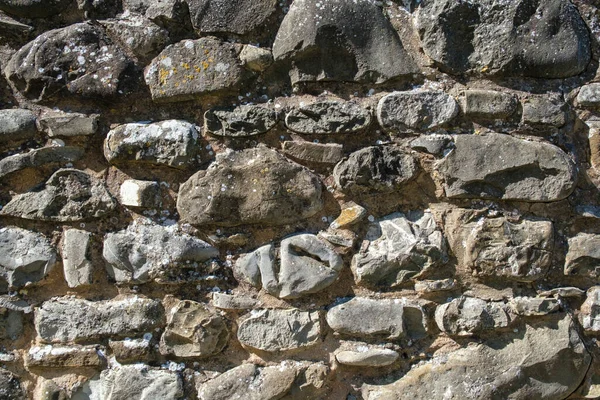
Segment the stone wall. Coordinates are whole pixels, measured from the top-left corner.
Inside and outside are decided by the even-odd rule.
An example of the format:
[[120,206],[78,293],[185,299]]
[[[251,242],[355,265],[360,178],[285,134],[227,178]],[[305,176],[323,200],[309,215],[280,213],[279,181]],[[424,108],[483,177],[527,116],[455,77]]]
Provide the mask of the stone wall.
[[599,56],[600,12],[594,0],[392,0],[0,0],[0,399],[176,400],[261,400],[540,399],[595,398],[600,395],[600,285],[600,96]]

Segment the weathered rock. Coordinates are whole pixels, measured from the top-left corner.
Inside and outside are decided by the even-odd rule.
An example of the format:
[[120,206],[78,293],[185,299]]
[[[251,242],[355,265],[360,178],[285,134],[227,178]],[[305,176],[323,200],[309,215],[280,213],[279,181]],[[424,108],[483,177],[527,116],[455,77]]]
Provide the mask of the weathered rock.
[[5,12],[0,11],[0,32],[4,38],[8,38],[14,40],[21,40],[33,31],[34,29],[33,27],[22,23],[12,18],[4,13]]
[[312,163],[337,164],[343,157],[343,145],[333,143],[327,144],[323,144],[304,141],[285,141],[283,144],[283,150],[286,155],[297,160]]
[[194,125],[185,121],[177,120],[168,120],[160,122],[146,124],[132,123],[119,126],[108,133],[104,143],[104,154],[107,160],[112,163],[135,162],[143,162],[179,168],[186,168],[194,164],[199,150],[197,143],[199,135]]
[[512,94],[498,91],[488,90],[481,90],[473,89],[465,91],[464,109],[464,113],[468,118],[487,121],[491,120],[508,118],[516,112],[518,105],[518,100],[516,96]]
[[565,261],[564,272],[565,275],[575,274],[595,278],[600,276],[600,235],[585,233],[580,233],[575,236],[568,239],[568,250]]
[[444,134],[425,134],[427,135],[422,135],[414,139],[410,142],[410,147],[415,150],[438,156],[443,155],[450,151],[454,147],[454,143],[452,139],[452,136]]
[[112,212],[116,208],[116,203],[106,188],[103,182],[82,171],[73,169],[61,169],[50,177],[41,191],[31,191],[23,194],[17,195],[0,211],[0,215],[17,217],[32,220],[66,222],[82,221],[104,217]]
[[415,290],[420,293],[430,293],[446,291],[451,291],[457,289],[457,282],[451,278],[439,280],[429,280],[417,281],[414,286]]
[[568,155],[559,148],[548,143],[529,141],[497,133],[491,133],[483,135],[457,135],[454,139],[456,148],[440,162],[438,169],[445,181],[444,185],[446,196],[450,198],[483,198],[537,202],[557,201],[566,198],[574,189],[576,177],[576,168]]
[[36,116],[31,111],[22,109],[7,109],[3,110],[0,110],[0,144],[4,144],[9,142],[24,141],[34,138],[37,133],[36,122]]
[[158,182],[152,181],[146,181],[129,179],[124,181],[120,188],[120,201],[123,205],[132,207],[153,208],[159,207],[161,202],[160,193],[160,186]]
[[264,25],[267,20],[276,10],[277,3],[276,0],[230,0],[226,1],[220,0],[186,0],[188,4],[193,27],[198,35],[205,35],[211,33],[231,33],[241,35],[246,34],[259,27]]
[[45,32],[15,53],[8,63],[4,71],[7,78],[27,97],[37,99],[47,99],[65,88],[70,94],[85,96],[115,96],[122,88],[133,63],[121,48],[112,43],[101,27],[88,22],[84,22]]
[[251,309],[260,305],[260,302],[253,298],[239,295],[231,295],[222,293],[214,292],[212,298],[212,303],[214,307],[225,310],[238,310]]
[[333,306],[327,313],[327,323],[336,333],[361,338],[376,338],[397,340],[406,338],[417,339],[424,336],[426,329],[423,310],[420,306],[408,302],[403,299],[373,299],[356,297],[346,302]]
[[[28,314],[32,312],[31,306],[25,301],[15,296],[5,295],[0,296],[0,339],[6,339],[12,341],[16,341],[22,336],[24,329],[24,314]],[[2,362],[10,361],[11,360],[3,357]]]
[[252,71],[258,72],[262,72],[266,70],[273,62],[273,57],[272,53],[270,49],[262,48],[256,46],[250,45],[244,45],[239,57],[243,64],[246,68]]
[[274,111],[266,107],[255,105],[244,105],[229,109],[212,109],[207,111],[204,115],[204,127],[207,132],[215,136],[236,137],[245,137],[259,135],[267,132],[276,125],[278,117]]
[[421,2],[417,20],[418,29],[424,51],[445,71],[455,74],[474,73],[502,76],[523,76],[539,78],[563,78],[579,74],[586,68],[591,56],[589,33],[575,6],[566,0],[552,0],[541,2],[534,0],[523,0],[499,3],[492,0],[483,0],[476,3],[447,0],[428,0]]
[[295,132],[303,134],[340,134],[353,133],[367,128],[371,122],[371,114],[365,109],[358,104],[352,102],[332,101],[318,101],[294,108],[286,115],[285,122],[287,128]]
[[358,367],[383,367],[394,363],[399,357],[399,355],[396,351],[388,349],[376,347],[363,346],[359,346],[355,351],[345,350],[338,352],[335,356],[337,361],[341,364]]
[[505,398],[524,400],[533,398],[537,399],[558,400],[569,396],[580,384],[584,378],[591,359],[576,331],[570,317],[561,314],[544,323],[534,323],[526,325],[515,332],[508,332],[499,337],[465,347],[453,352],[434,357],[431,361],[415,367],[394,383],[383,385],[363,385],[362,393],[364,400],[390,400],[432,398],[439,399],[446,398],[487,400]]
[[392,192],[398,190],[417,175],[418,169],[417,163],[411,155],[399,148],[391,146],[374,146],[361,149],[353,153],[347,158],[339,162],[334,169],[335,184],[344,191],[355,194],[366,194],[376,192]]
[[460,297],[449,302],[438,306],[435,313],[435,320],[440,330],[450,335],[469,336],[476,334],[482,334],[486,331],[491,331],[509,326],[510,318],[505,309],[504,303],[500,302],[487,302],[481,299],[469,297]]
[[27,398],[25,392],[22,387],[20,381],[16,375],[7,370],[0,368],[0,396],[8,400],[24,400]]
[[244,70],[238,57],[242,49],[242,45],[221,41],[214,38],[207,37],[194,40],[185,40],[169,46],[156,57],[145,70],[145,80],[150,89],[153,100],[168,102],[191,100],[206,94],[220,92],[236,91],[245,77]]
[[22,287],[30,283],[34,283],[43,279],[53,267],[56,262],[57,255],[49,240],[40,234],[16,227],[4,227],[0,229],[0,274],[4,282],[0,284],[0,288],[6,290],[6,283],[10,287]]
[[451,96],[441,91],[415,90],[417,91],[399,92],[393,92],[383,97],[379,102],[377,108],[377,117],[380,125],[387,131],[394,133],[399,133],[432,130],[447,124],[455,118],[460,110],[457,101]]
[[411,279],[419,279],[447,262],[446,245],[442,232],[437,226],[433,216],[430,212],[413,211],[406,214],[396,213],[387,216],[382,219],[371,224],[365,238],[369,243],[368,247],[353,257],[351,267],[356,283],[363,286],[393,288]]
[[352,81],[381,83],[396,78],[408,78],[419,72],[417,66],[405,50],[395,30],[376,4],[367,0],[360,0],[349,2],[324,2],[317,0],[303,0],[294,2],[282,22],[273,45],[273,53],[275,60],[287,60],[292,62],[293,68],[290,75],[293,84],[309,81]]
[[343,229],[353,225],[361,221],[367,214],[367,210],[363,207],[353,202],[349,202],[342,205],[342,209],[340,214],[330,225],[330,229]]
[[164,0],[156,1],[142,0],[142,11],[145,11],[145,16],[160,26],[166,28],[169,32],[170,40],[177,40],[190,37],[190,33],[193,29],[191,23],[187,1],[183,0]]
[[558,128],[564,126],[568,120],[567,105],[563,99],[558,96],[531,96],[523,102],[522,119],[522,123],[535,127],[541,128],[554,127]]
[[488,217],[472,210],[456,209],[449,213],[445,222],[447,236],[450,247],[457,258],[460,265],[473,271],[483,278],[499,278],[527,282],[535,281],[544,277],[551,265],[554,248],[554,229],[551,221],[541,219],[525,218],[518,220],[510,220],[504,216],[494,217]]
[[69,287],[72,288],[84,285],[88,285],[92,283],[92,276],[94,268],[91,257],[92,239],[91,233],[86,231],[75,229],[65,229],[63,236],[62,249],[61,253],[62,257],[65,279]]
[[321,183],[316,175],[297,164],[290,161],[275,151],[259,145],[255,148],[219,154],[215,162],[205,171],[199,171],[180,187],[177,208],[182,219],[194,225],[208,225],[235,226],[249,224],[282,225],[293,223],[311,217],[322,209],[323,204]]
[[149,362],[155,358],[155,352],[154,354],[155,345],[152,339],[152,333],[146,333],[143,338],[134,339],[128,338],[124,340],[109,340],[109,347],[116,360],[121,363],[128,363],[144,361]]
[[70,346],[50,345],[44,346],[35,346],[30,348],[25,358],[25,363],[28,368],[82,368],[89,367],[101,369],[106,366],[107,361],[99,350],[97,346],[88,346],[72,345]]
[[177,303],[170,311],[168,315],[166,328],[161,338],[160,347],[161,354],[172,355],[178,357],[208,357],[217,354],[223,350],[229,338],[229,332],[223,318],[203,304],[189,300],[184,300]]
[[197,387],[198,393],[199,400],[226,400],[240,398],[251,400],[270,400],[279,399],[289,392],[296,378],[297,371],[293,363],[288,363],[284,362],[279,365],[266,367],[261,368],[254,364],[243,364],[227,371],[217,377],[202,384]]
[[21,17],[30,18],[41,18],[46,17],[60,13],[68,8],[70,1],[66,0],[0,0],[0,10],[7,12],[7,13]]
[[41,307],[35,309],[35,327],[40,339],[46,342],[79,342],[108,337],[115,338],[122,338],[137,333],[143,333],[164,325],[164,311],[159,301],[134,296],[115,300],[101,301],[92,302],[87,300],[68,297],[54,298],[43,303]]
[[202,240],[180,231],[178,225],[164,226],[158,225],[148,221],[137,219],[124,230],[107,234],[104,240],[103,257],[108,263],[106,267],[109,275],[119,283],[143,283],[153,280],[168,281],[189,263],[195,263],[195,265],[187,265],[188,268],[198,268],[198,264],[218,256],[218,250]]
[[600,332],[600,286],[592,286],[586,293],[587,296],[585,301],[580,308],[580,320],[583,327],[586,331],[591,333]]
[[31,168],[40,167],[47,164],[56,163],[64,164],[73,162],[78,160],[83,156],[84,152],[82,148],[71,146],[56,146],[52,147],[45,147],[32,150],[26,153],[17,154],[0,159],[0,178],[4,177],[10,174],[26,168]]
[[591,83],[581,87],[579,92],[577,96],[577,102],[580,106],[589,107],[596,107],[600,105],[600,83]]
[[254,311],[246,320],[240,321],[237,334],[238,339],[243,345],[254,349],[271,352],[294,350],[315,345],[319,339],[321,331],[319,312],[310,312],[293,309],[286,310],[268,309]]
[[49,137],[63,137],[86,136],[94,135],[98,127],[99,114],[93,114],[89,115],[78,113],[52,112],[51,113],[47,113],[40,117],[39,121],[43,131],[47,133]]
[[540,292],[539,295],[542,296],[553,296],[559,298],[561,297],[566,298],[583,298],[586,292],[585,291],[575,287],[560,287],[556,288],[546,291]]
[[554,299],[535,297],[514,297],[508,303],[508,307],[516,314],[522,316],[540,316],[559,311],[560,306],[558,301]]
[[263,246],[251,253],[244,255],[238,259],[234,267],[234,274],[240,278],[258,287],[262,287],[269,293],[280,298],[290,299],[318,292],[331,285],[337,278],[343,265],[342,259],[328,244],[312,234],[299,234],[287,238],[281,241],[279,266],[273,256],[274,250],[272,245]]

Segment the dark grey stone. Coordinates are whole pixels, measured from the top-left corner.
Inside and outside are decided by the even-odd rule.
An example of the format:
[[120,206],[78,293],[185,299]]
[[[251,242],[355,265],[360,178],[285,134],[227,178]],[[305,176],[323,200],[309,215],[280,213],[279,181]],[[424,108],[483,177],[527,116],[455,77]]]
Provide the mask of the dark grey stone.
[[325,101],[321,101],[299,106],[291,110],[286,116],[285,121],[287,128],[295,132],[303,134],[329,134],[352,133],[362,130],[369,126],[371,122],[371,114],[359,105],[351,102]]
[[0,110],[0,144],[5,144],[5,143],[28,140],[34,138],[37,133],[36,122],[36,116],[31,111],[23,109],[7,109],[3,110]]
[[4,177],[10,174],[26,168],[31,168],[40,167],[47,164],[58,163],[62,164],[71,163],[78,160],[83,156],[84,152],[82,148],[71,146],[57,146],[53,147],[46,147],[32,150],[26,153],[11,155],[0,160],[0,178]]
[[465,91],[464,113],[466,117],[476,120],[482,120],[486,121],[498,119],[506,119],[516,112],[518,105],[518,100],[516,96],[512,94],[498,91],[473,89]]
[[277,0],[187,0],[193,27],[199,35],[205,35],[211,33],[231,33],[241,35],[248,33],[257,28],[263,26],[267,20],[277,9]]
[[266,133],[276,125],[278,118],[276,112],[266,107],[255,105],[244,105],[229,109],[212,109],[207,111],[204,115],[204,125],[205,131],[215,136],[236,137],[244,137],[253,136]]

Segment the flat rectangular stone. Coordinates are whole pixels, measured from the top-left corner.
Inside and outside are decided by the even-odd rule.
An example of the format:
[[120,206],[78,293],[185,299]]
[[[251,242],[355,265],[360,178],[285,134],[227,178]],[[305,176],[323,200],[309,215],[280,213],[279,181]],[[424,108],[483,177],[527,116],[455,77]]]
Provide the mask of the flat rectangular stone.
[[283,144],[284,153],[289,156],[296,159],[311,162],[335,164],[343,158],[343,146],[339,144],[321,144],[301,141],[285,141]]

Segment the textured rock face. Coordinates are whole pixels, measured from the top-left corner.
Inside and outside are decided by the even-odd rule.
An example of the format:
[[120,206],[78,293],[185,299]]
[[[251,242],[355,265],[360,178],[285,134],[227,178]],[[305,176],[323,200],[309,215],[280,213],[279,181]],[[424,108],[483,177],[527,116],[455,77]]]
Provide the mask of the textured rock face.
[[26,395],[17,376],[16,376],[9,371],[2,368],[0,370],[0,395],[4,396],[6,399],[15,400],[22,400],[26,399]]
[[432,214],[428,212],[411,212],[407,214],[397,213],[389,215],[371,225],[365,239],[370,242],[366,251],[357,253],[352,260],[352,270],[356,283],[362,286],[385,288],[393,288],[410,279],[417,279],[443,264],[447,261],[445,246],[445,240],[442,233],[437,226]]
[[50,97],[60,90],[66,89],[70,94],[84,96],[108,96],[118,94],[131,67],[132,63],[123,50],[112,42],[106,35],[103,29],[90,23],[82,23],[46,32],[19,50],[10,60],[4,71],[6,76],[22,93],[31,98],[42,99]]
[[589,332],[596,332],[600,331],[600,287],[596,286],[589,288],[586,295],[587,295],[585,302],[582,304],[581,309],[580,321],[584,329]]
[[40,118],[39,123],[43,130],[47,133],[49,137],[63,137],[86,136],[93,135],[98,128],[98,123],[99,115],[97,114],[88,115],[80,113],[48,112]]
[[308,142],[303,142],[287,141],[283,143],[283,150],[286,155],[292,158],[302,161],[315,163],[336,164],[343,158],[343,146],[338,144],[323,144]]
[[352,81],[381,83],[394,78],[411,76],[419,72],[414,62],[405,50],[392,26],[382,13],[381,9],[369,0],[359,0],[354,2],[303,0],[294,2],[281,25],[273,45],[273,54],[276,60],[290,60],[293,65],[290,75],[292,83],[311,81]]
[[31,168],[40,167],[44,165],[53,163],[58,164],[64,164],[76,161],[83,156],[84,150],[78,147],[70,146],[62,147],[46,147],[33,150],[27,153],[12,155],[0,160],[0,178],[26,168]]
[[47,17],[59,13],[65,10],[69,6],[69,2],[65,0],[2,0],[0,3],[0,10],[4,11],[15,16],[31,18],[38,18]]
[[327,134],[350,133],[356,132],[364,129],[370,125],[371,121],[371,117],[370,113],[359,105],[349,102],[324,101],[322,102],[316,102],[305,105],[291,111],[286,115],[285,122],[289,130],[303,134]]
[[0,144],[4,144],[8,142],[32,139],[37,134],[36,123],[36,119],[35,114],[28,110],[18,109],[9,109],[7,110],[0,110]]
[[498,302],[488,302],[476,298],[462,297],[438,306],[435,313],[435,319],[439,329],[451,335],[466,336],[470,336],[474,334],[479,334],[496,329],[508,327],[510,319],[504,307],[504,303]]
[[568,243],[569,249],[566,256],[564,270],[565,275],[574,274],[595,278],[599,276],[600,258],[600,235],[583,233],[580,233],[574,237],[568,239]]
[[465,98],[464,111],[465,115],[478,120],[488,120],[508,118],[517,111],[518,102],[516,97],[510,94],[497,91],[485,90],[469,90],[465,92]]
[[397,352],[388,349],[366,348],[359,351],[342,351],[336,354],[336,360],[340,363],[346,365],[358,367],[383,367],[394,363],[398,359],[399,355]]
[[[444,393],[463,399],[484,399],[503,398],[526,399],[532,398],[547,399],[561,399],[573,392],[587,370],[591,358],[574,328],[570,317],[562,315],[561,319],[552,319],[553,324],[548,326],[540,324],[525,325],[518,333],[507,335],[505,339],[496,339],[460,349],[450,354],[437,358],[410,371],[402,378],[391,384],[378,386],[370,385],[363,386],[363,397],[368,400],[383,399],[422,398],[428,396],[443,398]],[[557,363],[563,366],[559,369],[553,368]]]
[[276,0],[236,0],[232,1],[218,0],[187,0],[193,27],[199,35],[203,35],[211,33],[230,33],[242,35],[247,33],[263,25],[268,18],[275,12],[277,3]]
[[439,164],[439,171],[443,177],[446,196],[450,198],[483,198],[537,202],[557,201],[567,197],[574,189],[576,170],[568,155],[559,148],[548,143],[528,141],[501,134],[491,133],[484,135],[459,135],[454,138],[456,148]]
[[219,155],[214,163],[205,171],[198,172],[181,186],[177,207],[182,218],[192,224],[197,225],[207,224],[211,225],[232,226],[252,224],[282,225],[310,217],[322,209],[321,184],[317,176],[308,170],[290,161],[276,152],[265,147],[251,149]]
[[266,133],[277,124],[277,116],[275,112],[265,107],[249,105],[243,105],[230,110],[210,110],[205,113],[205,129],[210,133],[217,136],[234,137],[244,137]]
[[591,56],[589,35],[584,22],[576,9],[568,0],[553,0],[541,2],[534,0],[521,0],[512,2],[498,3],[491,0],[484,0],[476,3],[447,0],[428,0],[422,2],[418,15],[418,28],[425,52],[443,69],[453,74],[472,73],[476,72],[493,75],[510,76],[524,76],[540,78],[563,78],[579,74],[586,68]]
[[69,287],[73,288],[82,285],[87,285],[92,283],[93,264],[91,257],[91,233],[89,232],[76,229],[67,229],[64,233],[63,238],[62,255],[65,279]]

